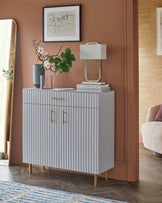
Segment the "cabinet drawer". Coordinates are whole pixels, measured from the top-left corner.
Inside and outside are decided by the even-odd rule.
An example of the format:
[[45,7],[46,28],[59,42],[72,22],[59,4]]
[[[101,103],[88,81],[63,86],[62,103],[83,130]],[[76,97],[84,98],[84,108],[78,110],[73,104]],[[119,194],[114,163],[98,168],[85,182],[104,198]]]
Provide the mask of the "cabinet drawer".
[[44,105],[48,105],[65,106],[76,107],[95,108],[99,108],[99,94],[95,93],[85,93],[73,91],[63,91],[58,92],[50,90],[30,89],[24,89],[23,92],[23,102],[26,103]]

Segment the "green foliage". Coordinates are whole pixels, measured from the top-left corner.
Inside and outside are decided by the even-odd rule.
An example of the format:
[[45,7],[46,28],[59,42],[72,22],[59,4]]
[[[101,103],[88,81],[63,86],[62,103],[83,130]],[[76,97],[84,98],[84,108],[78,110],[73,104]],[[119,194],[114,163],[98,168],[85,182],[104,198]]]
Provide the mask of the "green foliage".
[[49,63],[53,63],[54,61],[54,60],[51,56],[49,59]]
[[49,63],[52,64],[54,63],[55,65],[55,73],[58,74],[60,72],[69,72],[69,71],[72,66],[72,61],[75,61],[75,57],[72,53],[71,55],[71,50],[72,49],[68,48],[65,50],[66,51],[61,53],[61,57],[60,58],[58,57],[55,58],[51,57],[49,59]]
[[45,51],[43,47],[40,47],[40,45],[41,41],[39,41],[33,40],[32,42],[35,52],[36,56],[37,54],[37,59],[42,62],[43,66],[45,70],[49,70],[57,74],[60,72],[69,72],[69,71],[72,66],[72,62],[75,61],[75,56],[71,53],[71,49],[70,48],[66,48],[65,52],[62,52],[60,56],[60,52],[62,48],[62,46],[61,46],[56,54],[52,55],[48,54],[49,53]]
[[[14,66],[15,68],[14,64],[12,64],[9,69],[9,70],[2,69],[2,76],[6,79],[11,81],[11,83],[13,83],[14,71]],[[10,52],[11,54],[12,62],[16,61],[15,60],[15,49],[14,49]]]
[[3,77],[7,79],[8,80],[9,80],[13,83],[14,67],[13,65],[11,68],[10,66],[10,70],[8,70],[2,69],[2,73]]
[[61,62],[61,59],[57,57],[54,59],[53,60],[53,61],[55,64],[56,65]]

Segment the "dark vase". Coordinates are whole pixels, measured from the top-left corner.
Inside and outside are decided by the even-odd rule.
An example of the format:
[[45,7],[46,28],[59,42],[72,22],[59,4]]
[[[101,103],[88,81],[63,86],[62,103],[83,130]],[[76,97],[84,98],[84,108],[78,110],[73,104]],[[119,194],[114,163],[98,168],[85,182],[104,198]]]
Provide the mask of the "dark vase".
[[45,71],[43,65],[41,64],[34,64],[33,67],[33,83],[35,87],[40,88],[40,75],[45,75]]

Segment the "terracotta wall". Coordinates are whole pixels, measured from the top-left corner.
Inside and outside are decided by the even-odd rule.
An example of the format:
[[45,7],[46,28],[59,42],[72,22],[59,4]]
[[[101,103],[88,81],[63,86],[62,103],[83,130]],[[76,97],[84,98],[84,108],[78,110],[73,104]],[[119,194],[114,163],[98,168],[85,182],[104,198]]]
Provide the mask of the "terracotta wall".
[[162,7],[162,1],[160,0],[139,0],[139,127],[141,128],[142,123],[144,123],[146,119],[148,108],[152,105],[160,103],[162,103],[162,56],[157,56],[157,31],[156,8],[158,7]]
[[[82,8],[81,9],[81,34],[82,40],[81,42],[49,43],[43,43],[44,48],[51,53],[56,53],[58,49],[62,44],[65,48],[70,47],[75,54],[77,59],[70,72],[58,75],[53,75],[53,87],[75,87],[77,83],[81,83],[84,79],[84,61],[79,61],[79,47],[80,43],[85,43],[90,41],[108,44],[108,59],[103,61],[103,74],[102,81],[109,83],[116,92],[116,116],[115,120],[116,132],[115,145],[116,149],[115,154],[115,169],[111,170],[109,177],[126,180],[138,180],[138,149],[138,143],[136,146],[136,139],[138,128],[138,92],[137,79],[138,71],[137,64],[138,60],[133,61],[136,56],[136,29],[133,28],[136,26],[136,9],[137,1],[133,0],[102,0],[98,1],[90,0],[19,0],[1,0],[0,11],[0,18],[14,18],[18,25],[17,61],[15,86],[14,105],[13,133],[11,147],[11,162],[22,164],[22,89],[25,88],[33,87],[32,80],[32,65],[37,62],[31,43],[33,39],[42,39],[42,7],[47,6],[81,4]],[[89,70],[89,75],[91,79],[97,77],[98,66]]]

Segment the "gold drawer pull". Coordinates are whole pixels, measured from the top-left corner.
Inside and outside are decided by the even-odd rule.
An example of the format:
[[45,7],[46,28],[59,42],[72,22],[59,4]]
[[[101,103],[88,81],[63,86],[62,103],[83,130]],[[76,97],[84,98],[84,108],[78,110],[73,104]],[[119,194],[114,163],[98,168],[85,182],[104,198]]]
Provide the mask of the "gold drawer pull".
[[54,120],[52,118],[52,113],[54,112],[51,108],[51,125]]
[[64,115],[65,113],[63,109],[63,126],[65,122],[64,119]]
[[64,98],[52,98],[50,99],[59,100],[64,100]]

